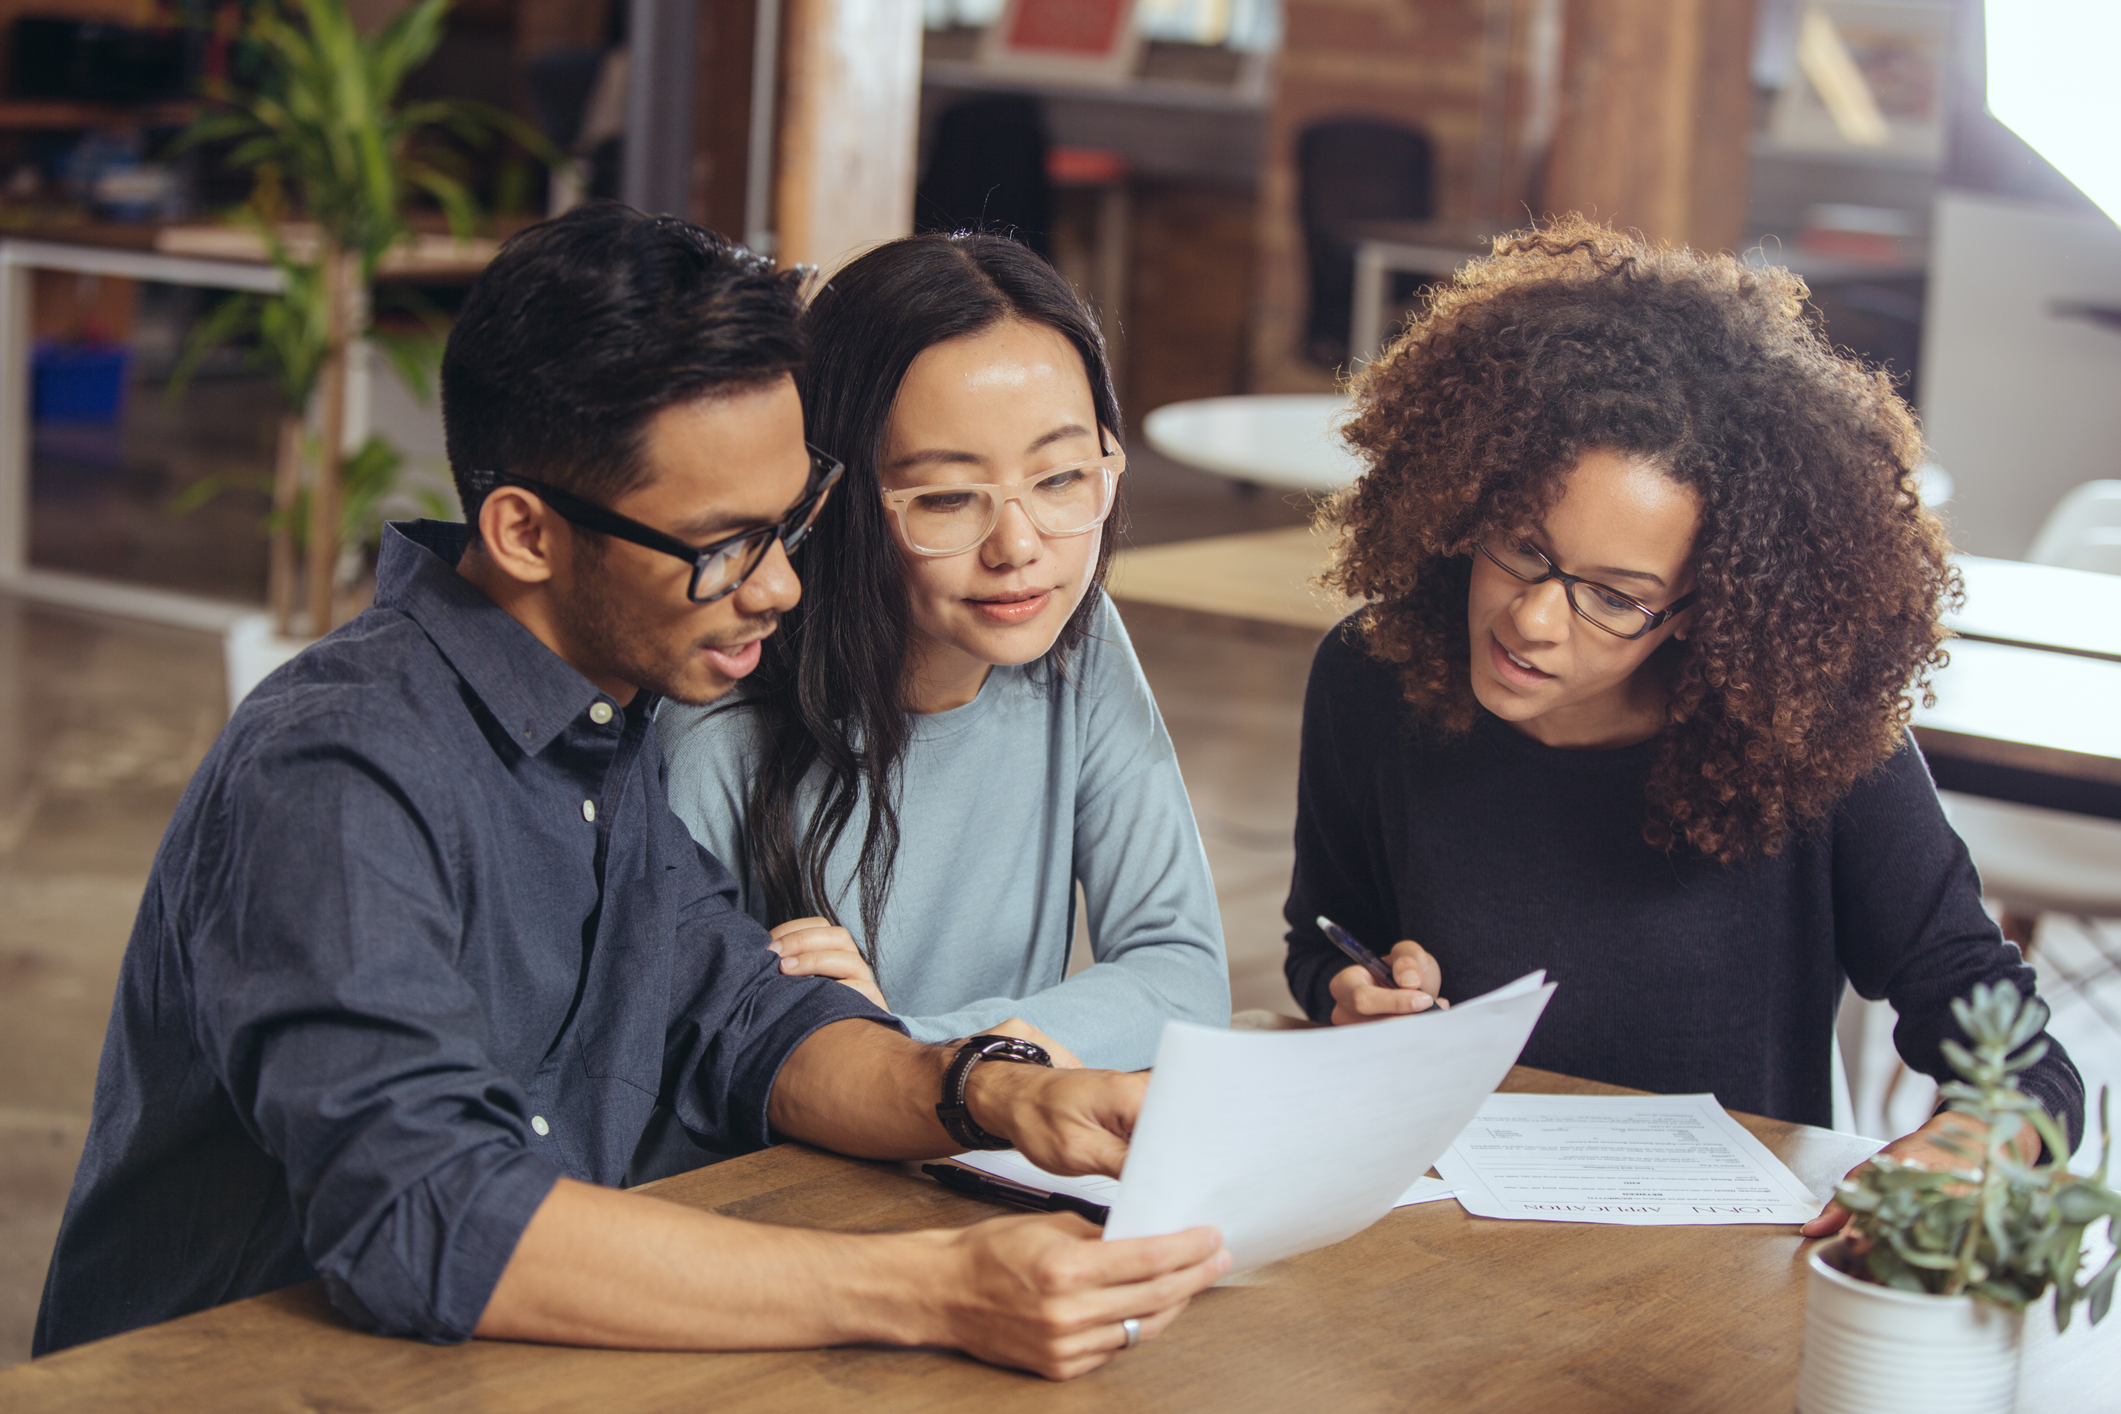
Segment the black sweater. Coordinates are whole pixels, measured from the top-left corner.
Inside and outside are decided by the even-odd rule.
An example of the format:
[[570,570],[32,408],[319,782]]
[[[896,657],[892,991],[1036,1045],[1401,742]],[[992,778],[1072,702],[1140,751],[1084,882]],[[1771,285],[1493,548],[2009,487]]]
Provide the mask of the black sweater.
[[[1440,960],[1445,997],[1470,998],[1543,966],[1559,986],[1521,1057],[1524,1064],[1659,1093],[1711,1092],[1728,1107],[1821,1126],[1831,1123],[1831,1036],[1845,976],[1865,998],[1889,998],[1899,1015],[1894,1041],[1909,1066],[1940,1079],[1951,1078],[1938,1043],[1964,1037],[1948,1007],[1977,983],[2008,979],[2030,994],[2035,975],[1984,912],[1969,855],[1944,818],[1922,759],[1910,744],[1856,785],[1823,827],[1774,856],[1724,867],[1682,849],[1666,854],[1644,843],[1645,787],[1659,742],[1606,751],[1550,749],[1483,711],[1469,734],[1449,739],[1415,725],[1400,695],[1397,668],[1368,658],[1345,623],[1317,650],[1305,702],[1286,974],[1293,994],[1316,1021],[1330,1016],[1329,978],[1348,964],[1314,926],[1323,912],[1381,953],[1401,938],[1418,941]],[[2024,1088],[2081,1137],[2084,1103],[2081,1077],[2058,1044],[2022,1077]]]

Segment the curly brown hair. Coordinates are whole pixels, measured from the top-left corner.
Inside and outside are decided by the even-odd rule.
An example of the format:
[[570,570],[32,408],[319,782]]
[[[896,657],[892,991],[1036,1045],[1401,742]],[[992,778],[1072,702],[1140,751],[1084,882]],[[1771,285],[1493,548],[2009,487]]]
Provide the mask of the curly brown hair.
[[1366,651],[1402,668],[1404,696],[1420,720],[1454,734],[1475,719],[1466,613],[1472,550],[1483,533],[1532,525],[1560,496],[1564,472],[1598,447],[1645,459],[1701,497],[1696,600],[1689,638],[1665,643],[1674,685],[1661,752],[1648,779],[1645,838],[1660,850],[1682,845],[1725,863],[1779,851],[1902,744],[1914,699],[1945,660],[1939,610],[1962,593],[1941,527],[1916,494],[1923,439],[1889,377],[1835,351],[1806,311],[1807,287],[1789,271],[1655,246],[1575,216],[1497,239],[1492,252],[1435,289],[1401,338],[1357,377],[1347,439],[1368,462],[1366,475],[1324,509],[1341,531],[1325,583],[1369,603],[1357,621]]

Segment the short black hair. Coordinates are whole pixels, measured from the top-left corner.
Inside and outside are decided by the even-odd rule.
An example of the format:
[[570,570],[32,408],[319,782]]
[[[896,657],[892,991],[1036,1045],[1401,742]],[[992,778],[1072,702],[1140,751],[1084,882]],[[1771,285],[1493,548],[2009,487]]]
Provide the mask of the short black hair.
[[801,271],[777,272],[770,261],[692,223],[599,201],[514,235],[475,282],[447,342],[440,378],[447,449],[465,518],[474,525],[494,472],[531,476],[593,501],[607,502],[643,480],[641,450],[646,423],[667,406],[767,383],[802,366]]

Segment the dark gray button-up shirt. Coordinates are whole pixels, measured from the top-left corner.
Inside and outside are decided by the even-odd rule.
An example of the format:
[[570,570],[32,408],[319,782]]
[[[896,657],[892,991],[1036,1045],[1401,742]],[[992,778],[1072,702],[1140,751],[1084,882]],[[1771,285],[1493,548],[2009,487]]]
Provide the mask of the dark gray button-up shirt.
[[321,1275],[336,1306],[364,1328],[445,1341],[470,1335],[527,1221],[560,1175],[617,1184],[659,1100],[705,1146],[742,1150],[768,1141],[767,1100],[782,1062],[820,1025],[851,1016],[890,1020],[836,982],[782,977],[760,926],[736,907],[734,881],[670,813],[647,694],[621,709],[452,569],[467,541],[465,527],[422,522],[386,530],[375,606],[273,675],[242,704],[189,785],[159,850],[122,969],[99,1074],[94,1117],[50,1269],[35,1339],[38,1354]]

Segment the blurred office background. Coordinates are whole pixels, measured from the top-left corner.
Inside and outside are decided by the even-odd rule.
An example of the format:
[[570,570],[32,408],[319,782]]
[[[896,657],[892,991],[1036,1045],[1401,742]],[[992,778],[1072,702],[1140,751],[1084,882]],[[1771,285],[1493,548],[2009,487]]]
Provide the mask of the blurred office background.
[[[1238,1007],[1295,1012],[1279,973],[1299,712],[1310,651],[1338,611],[1306,588],[1323,548],[1305,529],[1315,497],[1351,474],[1329,439],[1338,390],[1436,276],[1532,214],[1579,208],[1662,239],[1797,268],[1831,337],[1900,378],[1929,435],[1925,492],[1974,561],[1960,675],[1919,731],[2012,935],[2028,946],[2089,1081],[2121,1077],[2121,308],[2121,228],[1988,107],[1985,15],[1978,0],[458,0],[409,94],[476,99],[520,116],[568,159],[552,171],[519,143],[480,148],[464,170],[483,208],[481,239],[388,269],[370,296],[383,326],[440,327],[497,239],[573,201],[603,195],[697,220],[788,262],[830,267],[867,244],[915,229],[1006,228],[1046,254],[1099,308],[1113,340],[1129,424],[1128,519],[1115,591],[1176,740],[1218,881]],[[253,191],[222,145],[177,147],[203,81],[244,74],[243,22],[268,0],[0,0],[0,1019],[0,1363],[23,1359],[46,1258],[83,1135],[115,972],[156,840],[264,633],[278,408],[270,378],[240,340],[200,358],[178,397],[170,387],[196,331],[265,269],[221,219]],[[366,543],[382,518],[449,508],[437,410],[387,360],[360,358],[349,413],[397,457],[344,561],[348,602],[358,604]],[[1928,1114],[1931,1091],[1890,1055],[1890,1013],[1850,1001],[1842,1030],[1850,1127],[1899,1132]],[[344,0],[370,30],[403,8],[397,0]],[[441,243],[442,213],[415,210],[414,225]]]

